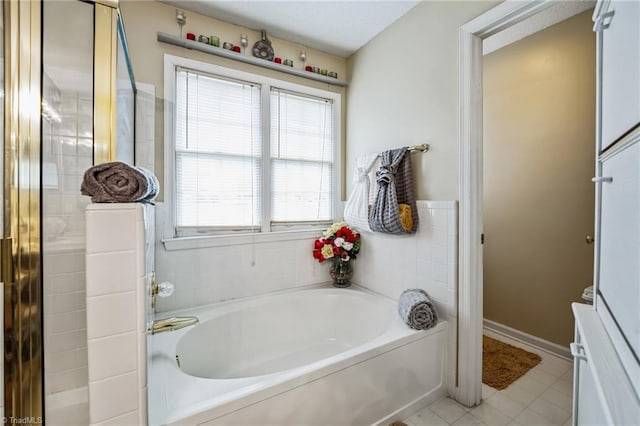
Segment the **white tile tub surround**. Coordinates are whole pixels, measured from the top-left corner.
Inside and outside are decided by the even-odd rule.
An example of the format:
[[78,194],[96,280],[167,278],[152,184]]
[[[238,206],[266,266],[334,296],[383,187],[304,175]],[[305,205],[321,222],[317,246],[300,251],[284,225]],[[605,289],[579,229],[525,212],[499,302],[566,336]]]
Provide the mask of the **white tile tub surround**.
[[[362,232],[362,248],[354,265],[353,282],[364,287],[396,300],[406,288],[420,288],[426,291],[434,301],[439,317],[448,322],[448,346],[449,354],[455,354],[456,348],[457,313],[456,306],[457,297],[458,241],[458,205],[456,201],[417,201],[419,224],[417,232],[412,235],[393,235],[369,232]],[[446,369],[448,387],[451,392],[456,367],[450,364]],[[448,356],[446,360],[450,362],[456,357]]]
[[147,424],[147,335],[146,331],[152,316],[149,294],[154,262],[154,250],[155,216],[153,206],[136,203],[122,204],[93,204],[87,207],[86,217],[87,229],[86,275],[87,281],[86,293],[90,424]]
[[175,285],[175,294],[171,297],[157,300],[156,312],[163,312],[210,304],[232,299],[249,297],[321,283],[330,281],[328,264],[319,264],[312,256],[313,241],[322,235],[322,229],[291,237],[291,239],[267,242],[259,242],[261,235],[253,243],[247,235],[245,241],[238,243],[231,241],[230,245],[173,250],[167,250],[162,242],[163,238],[170,238],[172,234],[171,227],[166,226],[166,204],[156,203],[156,232],[159,237],[156,246],[156,275],[158,282],[169,281]]
[[[168,251],[161,240],[172,237],[171,227],[167,225],[167,205],[156,203],[156,231],[159,236],[156,247],[157,262],[156,275],[159,281],[169,281],[175,285],[176,291],[172,297],[158,300],[156,312],[164,312],[306,286],[330,281],[328,263],[319,264],[312,256],[313,241],[323,233],[320,229],[303,238],[284,241],[233,243],[229,245]],[[416,235],[400,236],[365,232],[362,237],[362,250],[354,264],[354,282],[397,300],[404,288],[423,288],[434,298],[443,319],[449,319],[451,313],[455,314],[455,288],[457,269],[457,201],[417,201],[420,223]]]
[[453,201],[418,201],[419,226],[415,235],[395,235],[367,232],[362,232],[362,248],[354,265],[354,282],[362,286],[397,300],[404,289],[411,288],[422,288],[435,300],[438,312],[445,320],[451,314],[455,314],[455,297],[457,266],[457,203]]

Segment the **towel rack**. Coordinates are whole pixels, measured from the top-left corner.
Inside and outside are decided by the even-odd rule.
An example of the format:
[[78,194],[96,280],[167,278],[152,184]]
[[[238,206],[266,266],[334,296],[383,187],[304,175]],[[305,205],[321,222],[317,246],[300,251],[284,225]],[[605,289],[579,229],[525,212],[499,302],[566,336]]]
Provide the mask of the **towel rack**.
[[[407,151],[412,152],[426,152],[430,149],[430,145],[426,143],[418,145],[412,146],[407,147]],[[381,155],[381,153],[376,155],[378,155],[379,158]]]
[[417,145],[408,147],[408,151],[415,151],[426,152],[428,151],[430,147],[429,144],[425,143],[423,144]]

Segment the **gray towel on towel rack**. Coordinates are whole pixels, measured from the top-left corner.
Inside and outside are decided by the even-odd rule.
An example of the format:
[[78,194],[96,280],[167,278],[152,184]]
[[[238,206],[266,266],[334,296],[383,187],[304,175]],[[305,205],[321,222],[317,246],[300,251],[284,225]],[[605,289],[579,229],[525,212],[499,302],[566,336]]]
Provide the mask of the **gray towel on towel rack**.
[[410,328],[421,330],[428,329],[435,326],[438,321],[437,313],[433,304],[427,293],[421,289],[406,289],[401,295],[399,299],[398,310],[401,318]]
[[[381,154],[381,167],[376,173],[376,180],[378,184],[378,192],[369,216],[369,225],[373,231],[395,234],[415,233],[418,225],[418,218],[410,157],[407,147],[386,151]],[[411,209],[412,223],[412,229],[406,230],[401,226],[399,207],[400,203],[409,205]]]
[[152,203],[159,191],[159,182],[153,173],[143,168],[132,166],[122,162],[110,162],[93,166],[85,171],[81,187],[81,194],[90,196],[93,203],[122,203],[133,202]]

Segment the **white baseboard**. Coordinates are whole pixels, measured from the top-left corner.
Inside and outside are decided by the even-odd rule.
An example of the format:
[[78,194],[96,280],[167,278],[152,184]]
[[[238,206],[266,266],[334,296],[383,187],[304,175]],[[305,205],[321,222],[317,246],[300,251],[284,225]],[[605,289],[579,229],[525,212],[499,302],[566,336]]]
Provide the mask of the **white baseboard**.
[[493,321],[484,318],[483,323],[484,329],[492,332],[523,343],[538,349],[567,360],[572,361],[573,359],[569,348],[546,340]]

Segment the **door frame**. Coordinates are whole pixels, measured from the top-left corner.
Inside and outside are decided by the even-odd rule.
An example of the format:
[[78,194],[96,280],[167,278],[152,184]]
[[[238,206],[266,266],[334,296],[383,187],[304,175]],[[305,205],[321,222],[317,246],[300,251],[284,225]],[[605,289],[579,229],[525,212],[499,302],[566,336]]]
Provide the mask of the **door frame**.
[[460,27],[459,34],[459,100],[460,104],[459,121],[460,183],[458,297],[458,357],[457,376],[454,399],[468,406],[474,406],[480,403],[482,398],[482,340],[483,318],[483,262],[481,238],[483,231],[482,203],[483,197],[483,67],[483,40],[551,7],[557,2],[553,0],[507,0]]

